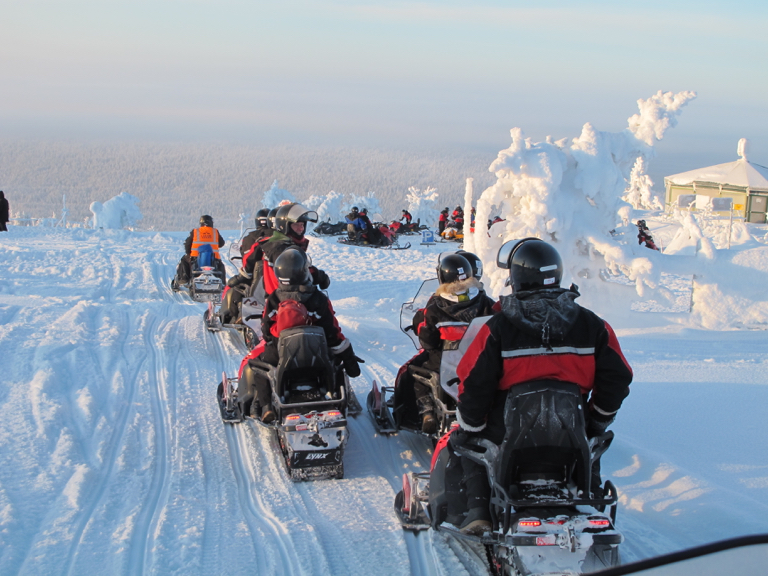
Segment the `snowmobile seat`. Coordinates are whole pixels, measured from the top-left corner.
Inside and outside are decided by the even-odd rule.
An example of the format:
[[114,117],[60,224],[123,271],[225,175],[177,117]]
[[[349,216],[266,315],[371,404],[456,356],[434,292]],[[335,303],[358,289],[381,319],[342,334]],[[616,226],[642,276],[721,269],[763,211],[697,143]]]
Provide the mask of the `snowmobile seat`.
[[335,365],[330,358],[323,328],[314,326],[301,326],[281,331],[278,342],[279,361],[275,372],[274,392],[278,400],[279,408],[291,411],[291,405],[306,405],[319,402],[330,406],[339,399]]
[[496,482],[511,493],[517,492],[514,488],[522,482],[550,481],[565,486],[573,477],[577,488],[582,494],[589,495],[592,460],[589,443],[586,434],[583,399],[580,389],[576,384],[548,380],[519,384],[510,388],[504,410],[506,433],[494,466]]

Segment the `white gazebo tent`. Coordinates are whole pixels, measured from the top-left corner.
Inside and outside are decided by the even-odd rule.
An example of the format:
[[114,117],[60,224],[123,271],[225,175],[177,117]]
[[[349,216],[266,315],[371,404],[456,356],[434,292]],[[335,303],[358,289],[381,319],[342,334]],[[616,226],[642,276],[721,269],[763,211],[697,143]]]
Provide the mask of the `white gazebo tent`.
[[722,197],[732,197],[734,213],[744,216],[748,222],[765,223],[768,210],[768,168],[751,162],[747,158],[747,140],[742,138],[739,142],[737,151],[740,158],[733,162],[711,166],[665,177],[666,197],[667,204],[674,205],[680,195],[689,194],[703,195],[715,198]]

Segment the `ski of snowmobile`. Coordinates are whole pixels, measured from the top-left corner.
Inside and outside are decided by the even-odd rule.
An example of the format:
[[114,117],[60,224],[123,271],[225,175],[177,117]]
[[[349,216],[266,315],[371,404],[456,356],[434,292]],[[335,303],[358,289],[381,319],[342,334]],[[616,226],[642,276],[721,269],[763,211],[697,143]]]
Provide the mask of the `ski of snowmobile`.
[[217,391],[217,400],[223,422],[232,424],[242,422],[244,418],[242,412],[240,405],[236,402],[236,394],[233,384],[237,380],[234,378],[228,378],[224,372],[222,375],[222,381],[219,385]]
[[394,387],[383,387],[380,389],[375,379],[372,383],[372,388],[368,395],[366,404],[367,409],[373,420],[374,426],[379,434],[384,435],[396,434],[400,429],[394,419],[391,408],[387,406],[386,394],[389,393],[391,398],[394,393]]
[[347,238],[340,238],[336,241],[345,245],[387,250],[402,250],[407,249],[411,247],[411,243],[407,242],[405,245],[401,245],[397,242],[387,245],[379,245],[362,242],[351,241]]

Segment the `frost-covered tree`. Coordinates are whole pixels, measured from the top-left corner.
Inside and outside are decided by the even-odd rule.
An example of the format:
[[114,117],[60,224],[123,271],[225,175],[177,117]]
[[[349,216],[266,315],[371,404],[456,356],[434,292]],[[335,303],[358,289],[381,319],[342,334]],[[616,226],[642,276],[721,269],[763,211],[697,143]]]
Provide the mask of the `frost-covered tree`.
[[[465,234],[465,246],[476,253],[486,262],[494,262],[499,247],[505,240],[535,236],[553,243],[563,256],[570,279],[583,283],[598,278],[602,269],[625,274],[635,282],[638,292],[642,293],[644,284],[655,288],[659,272],[653,268],[651,259],[659,255],[613,236],[619,218],[619,210],[627,205],[621,200],[631,169],[638,157],[652,158],[654,143],[662,138],[666,129],[674,126],[683,106],[696,96],[693,92],[659,93],[646,100],[637,100],[640,112],[628,119],[629,127],[619,133],[600,132],[587,122],[577,138],[554,141],[548,137],[545,142],[533,142],[518,128],[511,129],[512,145],[501,152],[489,168],[496,176],[497,182],[483,192],[477,201],[477,222],[486,222],[496,207],[506,221],[502,237],[489,237],[483,227],[477,227],[475,234]],[[494,294],[501,293],[507,271],[491,269],[489,287]]]
[[375,191],[369,191],[366,196],[359,196],[354,193],[350,194],[351,200],[344,205],[344,212],[345,214],[349,212],[353,206],[357,206],[361,210],[366,207],[369,214],[369,218],[373,221],[378,221],[383,220],[383,216],[381,212],[381,208],[378,200],[375,196]]
[[103,203],[96,201],[90,205],[90,209],[93,215],[92,222],[93,229],[122,229],[136,226],[137,221],[142,219],[142,215],[138,207],[139,199],[130,194],[124,192]]
[[419,221],[421,224],[433,227],[435,226],[439,217],[440,209],[435,206],[439,195],[435,188],[429,186],[422,190],[414,186],[410,186],[406,198],[408,202],[408,210],[412,216],[414,222]]
[[331,191],[326,195],[322,196],[318,195],[312,195],[305,201],[302,204],[309,209],[317,212],[319,222],[327,221],[334,223],[344,220],[344,213],[342,206],[344,195],[335,191]]
[[658,210],[662,210],[663,207],[656,196],[652,191],[653,182],[646,172],[645,165],[645,160],[643,156],[639,156],[636,161],[631,172],[629,182],[622,199],[630,204],[635,209]]
[[265,191],[262,198],[262,207],[271,209],[280,205],[284,200],[292,203],[297,201],[294,195],[287,191],[279,188],[278,180],[274,180],[272,185],[269,190]]

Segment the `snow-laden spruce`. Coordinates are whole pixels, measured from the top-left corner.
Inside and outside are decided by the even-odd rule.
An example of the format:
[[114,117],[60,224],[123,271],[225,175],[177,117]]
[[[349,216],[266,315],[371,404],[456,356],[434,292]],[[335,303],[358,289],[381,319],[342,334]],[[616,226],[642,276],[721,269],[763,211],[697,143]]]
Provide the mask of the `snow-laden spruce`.
[[[615,237],[618,226],[627,226],[630,206],[621,199],[632,168],[639,157],[652,158],[654,143],[661,139],[667,129],[674,126],[683,106],[695,97],[693,92],[665,93],[660,92],[648,99],[638,101],[639,112],[628,119],[628,127],[620,133],[602,132],[586,122],[579,137],[555,141],[549,136],[545,142],[534,142],[525,136],[520,128],[511,129],[512,145],[500,153],[489,169],[497,176],[497,182],[478,197],[476,222],[484,222],[498,214],[507,219],[501,236],[489,237],[481,226],[465,238],[466,248],[477,253],[485,262],[493,262],[499,246],[508,239],[536,236],[553,243],[562,254],[572,279],[588,284],[599,276],[601,270],[624,274],[636,283],[638,293],[642,294],[645,285],[657,287],[660,271],[654,269],[651,252]],[[502,290],[505,273],[500,270],[489,274],[490,288],[496,295]]]

